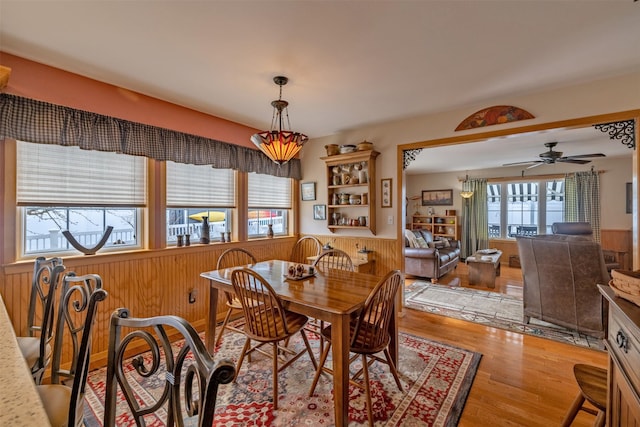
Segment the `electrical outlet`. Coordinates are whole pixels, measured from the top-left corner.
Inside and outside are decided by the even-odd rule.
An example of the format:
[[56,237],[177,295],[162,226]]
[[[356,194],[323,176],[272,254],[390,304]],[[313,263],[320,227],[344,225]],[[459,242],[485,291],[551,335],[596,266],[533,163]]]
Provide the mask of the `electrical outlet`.
[[393,215],[389,215],[388,218],[387,222],[389,225],[393,225],[394,223],[394,217]]
[[189,291],[188,298],[189,304],[193,304],[196,302],[196,298],[198,293],[198,290],[193,288]]

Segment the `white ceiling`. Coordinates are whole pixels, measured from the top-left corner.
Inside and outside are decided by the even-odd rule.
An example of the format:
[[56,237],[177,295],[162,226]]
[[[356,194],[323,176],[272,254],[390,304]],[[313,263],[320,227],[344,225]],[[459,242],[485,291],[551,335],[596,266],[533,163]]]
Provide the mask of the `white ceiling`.
[[[499,1],[270,1],[123,1],[1,0],[0,5],[0,50],[260,129],[269,128],[272,114],[270,102],[278,97],[278,88],[271,79],[277,74],[290,77],[282,97],[290,102],[289,113],[293,129],[315,138],[370,124],[478,105],[511,94],[523,94],[633,72],[640,70],[640,3],[629,0],[569,1],[507,0]],[[521,161],[546,150],[542,144],[548,140],[541,138],[524,144],[535,148],[530,152],[520,151],[502,162]],[[605,151],[581,145],[573,149],[557,147],[567,155]]]

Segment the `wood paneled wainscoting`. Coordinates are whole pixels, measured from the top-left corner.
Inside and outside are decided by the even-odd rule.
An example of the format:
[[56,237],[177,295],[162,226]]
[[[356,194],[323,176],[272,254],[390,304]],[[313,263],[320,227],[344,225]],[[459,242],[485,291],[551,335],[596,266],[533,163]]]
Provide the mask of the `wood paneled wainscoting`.
[[[68,270],[79,274],[97,274],[102,277],[104,289],[109,293],[106,301],[100,305],[93,334],[92,367],[106,365],[106,352],[108,347],[109,319],[112,312],[119,307],[127,307],[133,316],[142,317],[171,314],[185,318],[199,330],[203,330],[208,314],[208,282],[199,276],[202,271],[214,270],[219,256],[224,250],[234,247],[242,247],[252,252],[259,261],[276,258],[287,259],[297,238],[292,237],[264,239],[245,242],[203,245],[136,252],[64,258],[64,263]],[[17,335],[25,334],[31,280],[33,273],[33,262],[21,262],[3,266],[0,275],[0,290]],[[195,303],[189,304],[189,293],[192,289],[196,291]],[[226,307],[218,308],[219,321],[223,319]],[[68,349],[63,358],[63,363],[69,363]]]
[[[106,362],[109,320],[111,314],[116,308],[127,307],[133,316],[142,317],[170,314],[185,318],[199,330],[203,332],[208,314],[208,282],[199,276],[202,271],[214,270],[219,256],[225,250],[235,247],[242,247],[252,252],[258,261],[277,258],[287,260],[297,238],[292,237],[277,238],[219,244],[201,245],[197,244],[186,247],[113,254],[100,254],[93,256],[77,256],[63,258],[68,271],[72,271],[79,275],[96,274],[102,276],[104,289],[109,293],[107,300],[100,306],[93,335],[92,356],[92,367],[103,366]],[[30,285],[33,272],[33,261],[28,261],[3,266],[0,275],[0,291],[17,334],[24,334],[26,330]],[[327,236],[317,236],[323,244],[328,241],[335,247],[347,251],[352,257],[356,255],[356,242],[360,248],[365,246],[375,252],[375,271],[378,276],[399,266],[399,259],[393,251],[395,240],[384,239]],[[222,298],[217,309],[218,320],[222,321],[227,309]],[[189,304],[190,291],[195,291],[195,303]],[[63,357],[63,363],[69,363],[68,349]]]
[[356,257],[358,249],[366,248],[373,251],[373,255],[375,260],[375,275],[382,276],[391,270],[400,268],[402,254],[398,254],[396,248],[396,240],[379,238],[329,235],[314,235],[324,244],[328,242],[334,248],[342,250],[346,252],[352,257]]

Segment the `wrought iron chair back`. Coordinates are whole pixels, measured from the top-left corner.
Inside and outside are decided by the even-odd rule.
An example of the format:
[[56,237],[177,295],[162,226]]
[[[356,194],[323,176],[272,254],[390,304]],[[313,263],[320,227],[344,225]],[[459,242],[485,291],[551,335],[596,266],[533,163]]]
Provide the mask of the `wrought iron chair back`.
[[[197,426],[212,426],[219,384],[231,383],[236,373],[232,361],[222,360],[215,364],[192,325],[184,319],[176,316],[159,316],[147,318],[132,318],[127,308],[119,308],[111,315],[107,369],[104,426],[115,426],[118,394],[118,386],[126,402],[130,413],[137,425],[145,425],[143,419],[145,415],[167,409],[166,426],[184,426],[186,418],[197,417]],[[162,378],[164,382],[163,393],[153,402],[146,405],[136,399],[135,384],[145,378],[157,378]],[[139,352],[142,348],[148,352],[128,359],[126,357],[130,348]],[[175,337],[175,331],[182,342],[182,346],[172,346],[169,336]],[[126,368],[129,364],[133,369]]]
[[45,371],[50,361],[52,352],[51,343],[54,333],[55,303],[60,281],[65,269],[61,258],[51,258],[47,260],[43,257],[37,257],[34,263],[34,272],[32,280],[28,315],[27,320],[27,337],[18,337],[18,342],[27,363],[30,367],[36,384],[40,384]]
[[[61,283],[61,298],[56,326],[55,340],[51,368],[51,384],[38,386],[38,390],[53,426],[58,424],[61,419],[65,421],[60,425],[75,426],[83,426],[83,413],[84,395],[90,360],[92,332],[97,312],[98,303],[106,299],[107,293],[102,287],[101,277],[93,274],[77,276],[72,272],[64,276]],[[61,368],[62,353],[65,348],[63,341],[67,336],[71,342],[71,367],[67,370]]]

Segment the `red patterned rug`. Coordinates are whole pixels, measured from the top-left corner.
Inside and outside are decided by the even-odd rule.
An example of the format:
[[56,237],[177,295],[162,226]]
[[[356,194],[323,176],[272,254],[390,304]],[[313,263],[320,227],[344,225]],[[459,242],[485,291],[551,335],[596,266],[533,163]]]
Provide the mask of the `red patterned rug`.
[[[405,393],[399,391],[386,365],[374,363],[370,370],[372,401],[376,426],[453,426],[457,425],[480,360],[481,354],[401,333],[400,339],[398,371]],[[315,372],[308,357],[304,356],[279,374],[279,410],[272,409],[271,360],[256,352],[251,362],[245,361],[236,384],[223,385],[219,388],[214,426],[267,426],[334,425],[332,382],[327,376],[321,377],[313,397],[307,395]],[[90,372],[87,384],[85,411],[85,425],[89,427],[102,427],[105,368]],[[350,385],[350,425],[366,425],[367,419],[364,391]],[[216,353],[216,358],[230,358],[237,362],[244,342],[243,335],[227,332]],[[137,378],[141,400],[149,400],[161,387],[160,380],[152,378]],[[135,426],[134,422],[125,411],[126,404],[122,400],[119,404],[120,412],[116,419],[118,426]],[[147,426],[165,426],[161,419],[150,417]],[[319,354],[317,337],[309,336],[315,354]],[[290,342],[290,346],[302,347],[302,340],[298,337]]]

